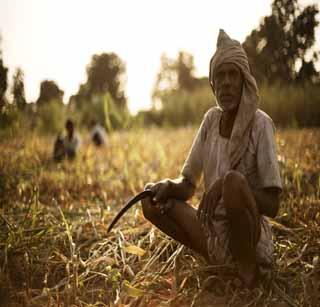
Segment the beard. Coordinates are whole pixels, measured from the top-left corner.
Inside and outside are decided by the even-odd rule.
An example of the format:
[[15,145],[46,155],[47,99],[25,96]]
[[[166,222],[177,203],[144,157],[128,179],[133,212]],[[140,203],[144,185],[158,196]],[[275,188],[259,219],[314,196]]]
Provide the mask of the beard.
[[216,100],[219,107],[225,112],[235,111],[238,107],[240,103],[240,101],[236,101],[236,100],[229,101],[219,100],[218,99]]

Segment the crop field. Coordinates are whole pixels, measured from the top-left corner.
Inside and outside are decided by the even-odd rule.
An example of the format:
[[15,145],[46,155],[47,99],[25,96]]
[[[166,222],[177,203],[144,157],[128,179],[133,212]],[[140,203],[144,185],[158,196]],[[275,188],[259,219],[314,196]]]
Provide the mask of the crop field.
[[[208,265],[200,256],[161,233],[142,217],[141,205],[136,205],[119,222],[111,233],[106,233],[109,223],[125,202],[143,189],[146,183],[166,178],[174,178],[178,175],[196,132],[195,128],[171,129],[148,129],[114,133],[109,136],[108,145],[102,149],[93,148],[84,134],[81,150],[75,161],[56,164],[51,160],[53,137],[32,135],[0,142],[0,306],[241,306],[320,306],[320,130],[281,130],[277,132],[278,156],[284,188],[281,198],[281,209],[276,219],[270,221],[273,226],[276,251],[273,271],[257,288],[250,290],[244,288],[232,265]],[[191,201],[195,207],[204,189],[200,186]]]

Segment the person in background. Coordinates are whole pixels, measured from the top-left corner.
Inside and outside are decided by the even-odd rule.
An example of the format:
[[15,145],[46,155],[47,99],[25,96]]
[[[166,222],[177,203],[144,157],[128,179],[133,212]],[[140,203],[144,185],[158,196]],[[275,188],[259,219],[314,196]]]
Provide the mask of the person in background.
[[64,147],[67,158],[71,160],[75,158],[79,150],[81,144],[81,140],[79,135],[78,134],[75,130],[75,126],[74,122],[70,119],[67,119],[66,123],[65,124],[66,134],[63,140]]
[[90,136],[93,143],[98,147],[104,146],[106,143],[107,139],[107,135],[105,130],[104,127],[94,120],[93,119],[90,123],[91,131]]
[[60,162],[65,158],[65,154],[64,141],[62,136],[61,133],[59,133],[55,140],[53,152],[53,158],[55,162]]
[[66,132],[64,136],[60,133],[58,135],[55,140],[53,151],[53,158],[55,162],[60,162],[66,158],[66,157],[70,160],[74,159],[78,153],[81,142],[80,136],[75,132],[75,127],[74,122],[70,119],[69,119],[65,122],[65,126]]

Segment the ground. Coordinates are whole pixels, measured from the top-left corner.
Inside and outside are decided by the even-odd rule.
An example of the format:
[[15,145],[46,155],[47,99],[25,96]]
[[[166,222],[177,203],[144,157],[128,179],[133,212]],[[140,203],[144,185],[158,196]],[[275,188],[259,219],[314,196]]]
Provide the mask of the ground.
[[[108,224],[128,199],[143,189],[146,183],[169,177],[176,178],[196,132],[196,128],[182,128],[177,130],[150,129],[111,133],[106,148],[97,149],[90,145],[85,135],[81,151],[75,161],[56,164],[51,159],[54,136],[29,135],[0,141],[0,306],[319,306],[320,296],[320,176],[320,130],[314,129],[298,130],[278,130],[277,137],[279,160],[284,187],[279,215],[273,221],[276,246],[274,271],[258,288],[249,291],[243,287],[232,266],[208,266],[202,258],[168,238],[150,225],[142,216],[140,205],[135,206],[119,222],[112,233],[107,233]],[[200,187],[191,202],[196,206],[204,190]]]

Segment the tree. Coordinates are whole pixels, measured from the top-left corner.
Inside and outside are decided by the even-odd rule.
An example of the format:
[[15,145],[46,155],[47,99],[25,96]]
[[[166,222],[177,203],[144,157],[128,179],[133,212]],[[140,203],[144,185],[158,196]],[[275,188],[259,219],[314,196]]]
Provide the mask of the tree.
[[[300,83],[318,83],[320,80],[319,72],[316,69],[313,61],[305,61],[303,58],[302,62],[301,67],[298,72],[296,78],[296,80]],[[314,54],[314,59],[316,59],[318,58],[316,54]]]
[[177,126],[181,125],[192,124],[201,121],[203,114],[213,105],[213,101],[212,91],[207,77],[198,78],[194,76],[195,67],[194,66],[194,59],[192,55],[184,51],[180,51],[175,59],[169,58],[165,53],[161,57],[161,66],[155,84],[152,95],[153,101],[153,107],[150,111],[139,114],[139,120],[143,120],[146,124],[150,123]]
[[299,5],[297,0],[275,0],[272,4],[272,14],[264,18],[258,29],[253,30],[244,42],[243,46],[248,55],[253,72],[259,82],[266,81],[270,83],[277,81],[287,82],[298,81],[303,82],[307,80],[315,82],[318,73],[314,68],[314,63],[317,59],[318,53],[314,52],[309,60],[305,59],[310,55],[311,49],[315,42],[315,29],[319,23],[316,18],[319,11],[316,5],[311,5],[302,9]]
[[53,100],[56,100],[62,103],[62,101],[64,93],[53,80],[45,80],[41,82],[39,98],[37,99],[37,103],[38,105],[42,105],[49,102]]
[[15,73],[13,77],[13,89],[12,87],[13,100],[14,104],[18,107],[19,110],[21,110],[25,109],[26,105],[25,93],[24,84],[24,74],[21,68],[17,68]]
[[165,93],[170,92],[174,90],[181,90],[192,91],[195,87],[197,83],[194,74],[194,60],[192,55],[184,51],[180,51],[178,55],[177,59],[172,59],[168,58],[166,54],[161,55],[161,67],[159,72],[157,76],[156,82],[153,91],[153,98],[159,98]]
[[[5,94],[8,85],[7,80],[8,69],[4,66],[1,48],[0,51],[0,113],[5,104]],[[1,36],[0,38],[0,43],[1,41]]]
[[123,87],[124,80],[126,68],[124,63],[117,54],[113,53],[103,53],[99,55],[93,55],[90,63],[87,67],[87,83],[81,87],[80,86],[79,92],[83,96],[103,95],[109,93],[117,106],[122,108],[126,106],[126,99]]
[[175,64],[175,68],[177,72],[177,75],[178,89],[184,89],[188,91],[192,91],[194,88],[195,83],[194,70],[195,69],[194,64],[194,59],[192,55],[186,52],[182,52],[180,51],[178,55],[178,58]]

